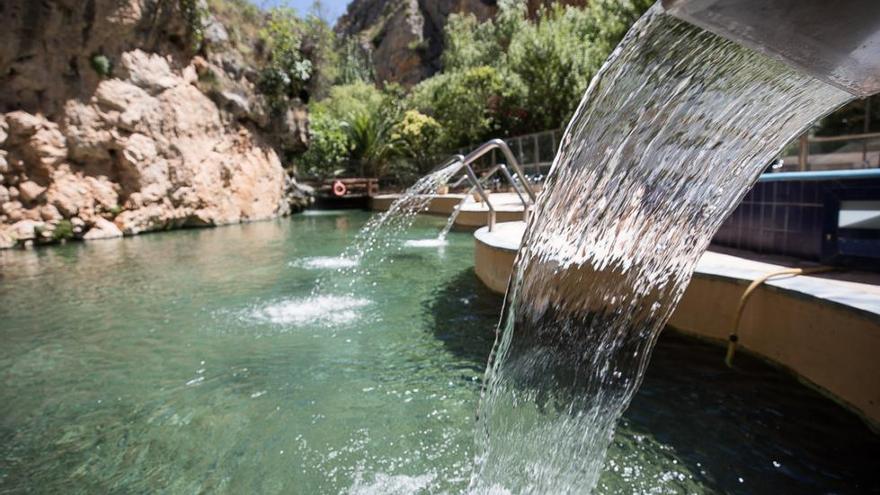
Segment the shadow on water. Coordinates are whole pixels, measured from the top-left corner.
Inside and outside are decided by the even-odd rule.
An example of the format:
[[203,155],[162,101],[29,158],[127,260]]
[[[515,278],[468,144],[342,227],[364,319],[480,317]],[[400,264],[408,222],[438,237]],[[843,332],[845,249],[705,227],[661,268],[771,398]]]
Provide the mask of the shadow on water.
[[621,447],[628,437],[647,436],[673,449],[675,461],[683,464],[706,487],[721,493],[880,493],[880,439],[857,417],[788,374],[752,356],[738,354],[734,370],[723,365],[723,348],[668,330],[659,339],[643,383],[622,420],[610,454]]
[[475,366],[484,370],[488,356],[494,341],[494,333],[504,298],[492,292],[478,280],[472,268],[468,268],[455,276],[446,284],[438,288],[433,297],[424,303],[426,310],[432,320],[431,328],[435,337],[442,342],[448,351],[458,356],[473,361]]

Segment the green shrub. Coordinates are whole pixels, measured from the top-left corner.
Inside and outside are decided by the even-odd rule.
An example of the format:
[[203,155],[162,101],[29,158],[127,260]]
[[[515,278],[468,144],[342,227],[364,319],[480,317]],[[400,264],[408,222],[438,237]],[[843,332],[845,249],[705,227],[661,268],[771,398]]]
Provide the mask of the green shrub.
[[393,126],[391,139],[400,155],[412,160],[413,170],[402,168],[397,173],[424,172],[431,167],[436,156],[439,151],[438,147],[442,131],[442,127],[437,120],[416,110],[408,110],[404,114],[402,119]]
[[376,113],[389,111],[393,102],[380,90],[373,85],[359,81],[350,84],[333,86],[329,91],[327,98],[310,106],[316,111],[323,111],[328,115],[341,120],[349,120],[351,116],[363,113]]
[[96,73],[100,76],[104,78],[110,77],[112,73],[113,67],[112,61],[106,56],[102,54],[96,54],[91,57],[91,66]]
[[65,219],[58,222],[54,229],[52,233],[52,237],[54,241],[61,241],[73,238],[74,237],[73,224],[68,220]]
[[178,0],[180,10],[186,23],[188,32],[193,50],[200,50],[204,38],[205,19],[208,13],[199,0]]
[[310,137],[309,148],[297,161],[298,171],[307,175],[322,178],[331,177],[344,172],[349,162],[351,147],[345,122],[330,115],[325,111],[315,110],[310,114],[309,133]]
[[[497,18],[480,23],[473,15],[451,15],[445,31],[446,47],[442,57],[444,71],[416,86],[412,102],[419,110],[434,114],[447,132],[446,144],[454,147],[472,143],[491,135],[515,134],[560,127],[566,123],[575,110],[592,77],[632,23],[653,3],[649,0],[592,0],[587,8],[554,5],[540,9],[535,20],[528,20],[523,1],[501,0]],[[474,84],[475,91],[469,95],[466,89]]]
[[514,75],[506,77],[496,68],[489,66],[481,66],[473,68],[441,74],[424,81],[414,88],[410,100],[411,107],[435,118],[441,126],[443,131],[439,140],[446,150],[482,141],[489,138],[510,133],[518,128],[519,117],[514,104],[520,99],[521,85]]
[[270,12],[268,20],[260,33],[269,51],[269,60],[260,75],[258,89],[267,97],[274,108],[281,109],[285,107],[288,99],[297,97],[312,77],[313,67],[312,61],[305,57],[302,51],[303,35],[306,27],[291,8],[275,8]]

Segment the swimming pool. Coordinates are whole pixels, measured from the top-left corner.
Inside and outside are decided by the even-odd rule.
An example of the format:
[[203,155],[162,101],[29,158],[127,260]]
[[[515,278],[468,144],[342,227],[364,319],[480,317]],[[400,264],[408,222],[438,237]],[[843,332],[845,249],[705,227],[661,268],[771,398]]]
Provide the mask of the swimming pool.
[[[502,300],[477,283],[472,269],[473,241],[469,233],[452,233],[444,247],[425,243],[396,249],[344,294],[314,294],[315,279],[341,276],[352,262],[338,256],[370,216],[363,212],[335,212],[207,230],[188,230],[35,250],[0,252],[0,492],[77,493],[129,492],[316,493],[459,493],[467,487],[473,455],[473,426],[481,379]],[[669,333],[660,339],[642,387],[617,432],[597,493],[866,493],[880,491],[880,440],[855,418],[785,374],[744,356],[734,371],[723,368],[723,349]],[[409,240],[431,239],[442,227],[445,219],[420,217],[406,235]]]

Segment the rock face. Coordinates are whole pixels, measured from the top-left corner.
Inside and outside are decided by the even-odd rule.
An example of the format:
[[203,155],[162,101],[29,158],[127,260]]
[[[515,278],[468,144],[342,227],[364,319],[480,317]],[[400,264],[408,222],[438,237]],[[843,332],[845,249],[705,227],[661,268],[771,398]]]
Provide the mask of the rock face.
[[[497,13],[497,0],[353,0],[349,5],[346,14],[339,19],[335,28],[338,34],[356,37],[364,47],[371,52],[377,82],[397,82],[409,87],[441,70],[440,58],[444,45],[443,33],[448,16],[452,13],[472,13],[481,21],[491,18]],[[530,15],[534,15],[543,6],[552,4],[553,0],[527,0],[527,8]],[[588,0],[561,0],[556,3],[584,6]]]
[[[286,187],[288,181],[275,148],[292,149],[304,146],[307,131],[305,110],[293,108],[285,115],[269,117],[244,64],[227,61],[221,45],[226,42],[222,25],[210,25],[205,41],[217,44],[206,58],[188,53],[189,39],[176,1],[144,0],[9,0],[0,5],[0,18],[9,29],[0,31],[0,172],[0,248],[34,242],[51,242],[67,238],[99,239],[185,226],[208,226],[271,218],[289,212]],[[99,53],[113,68],[102,73],[91,66]]]
[[349,4],[346,14],[339,19],[335,28],[338,34],[355,37],[371,52],[376,78],[379,82],[396,82],[408,86],[413,85],[440,70],[440,57],[443,47],[443,29],[449,14],[455,12],[473,12],[481,21],[494,15],[496,9],[495,2],[490,0],[354,0]]
[[0,32],[0,109],[8,111],[21,109],[33,113],[40,112],[54,120],[63,110],[64,101],[91,94],[101,81],[102,75],[92,67],[99,56],[113,63],[120,54],[138,48],[151,52],[171,54],[182,62],[188,59],[187,47],[191,45],[186,25],[175,1],[143,0],[4,0],[0,9],[0,22],[5,27]]

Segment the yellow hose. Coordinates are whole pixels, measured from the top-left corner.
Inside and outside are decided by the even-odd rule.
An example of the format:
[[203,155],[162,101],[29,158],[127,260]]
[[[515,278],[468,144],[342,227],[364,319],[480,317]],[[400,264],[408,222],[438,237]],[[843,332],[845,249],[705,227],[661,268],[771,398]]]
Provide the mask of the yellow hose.
[[749,299],[752,294],[757,288],[768,280],[772,278],[785,275],[796,276],[831,271],[833,267],[826,267],[805,268],[789,268],[770,272],[752,281],[741,296],[736,312],[732,332],[729,336],[725,360],[726,366],[731,367],[739,338],[738,333],[742,314]]

